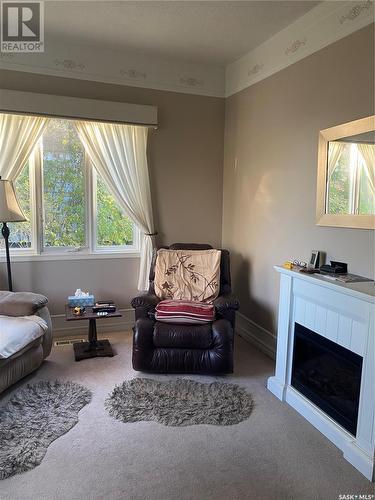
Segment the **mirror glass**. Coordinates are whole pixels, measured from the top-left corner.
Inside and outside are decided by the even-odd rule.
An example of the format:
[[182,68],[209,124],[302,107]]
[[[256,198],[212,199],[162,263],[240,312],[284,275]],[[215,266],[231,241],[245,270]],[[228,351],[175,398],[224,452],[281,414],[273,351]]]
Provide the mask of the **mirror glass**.
[[325,213],[333,215],[370,215],[375,214],[375,133],[373,131],[337,139],[328,143],[326,174],[326,180]]

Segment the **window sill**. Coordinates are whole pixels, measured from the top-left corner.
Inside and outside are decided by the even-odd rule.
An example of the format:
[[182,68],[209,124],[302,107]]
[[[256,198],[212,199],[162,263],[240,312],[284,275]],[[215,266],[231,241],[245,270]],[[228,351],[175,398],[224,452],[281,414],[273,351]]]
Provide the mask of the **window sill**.
[[[10,258],[12,262],[59,261],[89,260],[112,259],[135,258],[140,258],[140,251],[132,250],[127,252],[101,252],[93,253],[73,252],[55,253],[33,254],[29,253],[24,255],[10,253]],[[6,262],[5,256],[1,251],[0,258],[0,263]]]

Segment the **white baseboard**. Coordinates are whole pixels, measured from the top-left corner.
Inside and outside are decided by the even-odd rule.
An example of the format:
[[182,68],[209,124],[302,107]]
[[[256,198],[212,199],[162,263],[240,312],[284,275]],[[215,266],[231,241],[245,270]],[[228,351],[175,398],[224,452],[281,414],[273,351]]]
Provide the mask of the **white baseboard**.
[[236,333],[245,340],[252,344],[268,356],[275,360],[276,354],[276,336],[247,317],[237,311],[236,316]]
[[[86,337],[88,332],[88,321],[83,320],[79,321],[66,321],[65,314],[51,315],[52,322],[53,334],[54,338],[83,336]],[[120,309],[119,311],[122,315],[122,317],[112,318],[98,319],[97,324],[97,328],[98,334],[118,332],[122,332],[131,328],[134,324],[134,309]]]
[[267,383],[267,389],[275,395],[280,401],[284,401],[285,399],[285,392],[286,388],[284,384],[280,383],[280,381],[274,376],[268,378]]

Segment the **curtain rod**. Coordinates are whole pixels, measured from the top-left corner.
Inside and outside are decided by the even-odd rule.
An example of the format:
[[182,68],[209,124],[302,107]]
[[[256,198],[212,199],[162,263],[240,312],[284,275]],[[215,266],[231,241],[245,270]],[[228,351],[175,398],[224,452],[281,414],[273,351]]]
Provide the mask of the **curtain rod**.
[[159,125],[153,125],[145,123],[138,123],[122,121],[90,118],[86,118],[73,116],[53,114],[42,113],[24,112],[0,109],[0,113],[7,114],[11,114],[29,116],[36,116],[52,118],[72,120],[79,121],[83,121],[103,123],[110,123],[124,125],[128,125],[145,127],[157,130]]

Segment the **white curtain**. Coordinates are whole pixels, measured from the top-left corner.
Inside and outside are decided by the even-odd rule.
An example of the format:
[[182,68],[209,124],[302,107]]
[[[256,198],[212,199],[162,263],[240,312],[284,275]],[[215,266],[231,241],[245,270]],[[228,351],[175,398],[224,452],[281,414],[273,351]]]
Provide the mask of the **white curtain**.
[[328,145],[329,148],[328,153],[328,169],[327,176],[328,182],[329,182],[334,171],[338,161],[344,149],[346,144],[345,143],[337,142],[329,142]]
[[364,161],[364,166],[365,172],[369,181],[373,193],[375,196],[375,144],[366,144],[360,143],[356,145]]
[[153,218],[149,174],[146,154],[148,129],[146,127],[117,124],[82,121],[76,121],[75,125],[84,147],[94,166],[107,185],[116,200],[124,212],[136,223],[143,233],[141,239],[141,256],[138,289],[144,290],[148,289],[148,276],[152,258],[153,244],[153,237],[155,233]]
[[43,132],[49,118],[41,117],[7,114],[0,114],[0,176],[4,179],[15,180],[22,170]]

